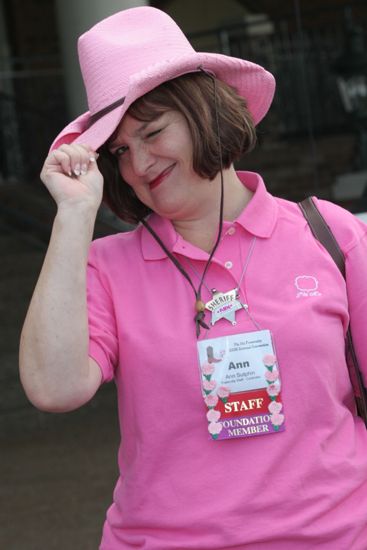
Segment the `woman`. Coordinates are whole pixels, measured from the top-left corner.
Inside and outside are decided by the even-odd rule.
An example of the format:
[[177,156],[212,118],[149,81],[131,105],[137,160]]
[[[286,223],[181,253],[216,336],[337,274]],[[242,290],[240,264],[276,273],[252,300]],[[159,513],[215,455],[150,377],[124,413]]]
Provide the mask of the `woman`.
[[[235,171],[232,162],[254,145],[254,127],[268,111],[274,91],[274,78],[258,65],[221,55],[196,53],[172,20],[161,11],[146,6],[125,11],[104,20],[80,38],[79,53],[91,110],[66,127],[54,142],[41,176],[58,205],[50,246],[23,328],[20,365],[22,382],[31,401],[42,410],[69,411],[90,400],[102,382],[116,380],[122,441],[119,452],[120,475],[104,527],[100,549],[232,549],[303,550],[311,548],[361,550],[367,547],[367,431],[356,413],[344,352],[344,337],[350,315],[355,345],[362,362],[365,343],[366,227],[344,210],[321,200],[318,205],[330,224],[346,256],[347,284],[328,254],[313,237],[297,205],[270,196],[259,174]],[[91,242],[96,212],[102,199],[103,179],[105,199],[124,220],[142,222],[132,231]]]

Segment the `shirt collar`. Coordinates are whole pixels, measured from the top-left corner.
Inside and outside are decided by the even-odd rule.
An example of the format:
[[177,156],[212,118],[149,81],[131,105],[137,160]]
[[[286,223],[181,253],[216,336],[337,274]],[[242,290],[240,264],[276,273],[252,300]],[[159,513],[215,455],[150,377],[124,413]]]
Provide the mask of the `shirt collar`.
[[[267,191],[263,180],[259,174],[252,172],[247,172],[239,171],[237,174],[242,183],[254,194],[250,201],[239,216],[234,222],[239,224],[247,231],[255,236],[262,238],[267,238],[271,236],[277,221],[278,207],[276,200]],[[171,222],[154,213],[149,216],[147,221],[153,229],[163,241],[169,251],[173,251],[180,239]],[[141,241],[142,253],[145,260],[158,260],[168,257],[162,248],[144,226],[141,226]]]
[[263,179],[259,174],[252,172],[247,172],[239,171],[237,174],[242,183],[254,194],[250,201],[235,221],[239,224],[246,230],[255,236],[262,238],[269,238],[273,232],[275,227],[278,215],[278,205],[276,200],[266,189]]

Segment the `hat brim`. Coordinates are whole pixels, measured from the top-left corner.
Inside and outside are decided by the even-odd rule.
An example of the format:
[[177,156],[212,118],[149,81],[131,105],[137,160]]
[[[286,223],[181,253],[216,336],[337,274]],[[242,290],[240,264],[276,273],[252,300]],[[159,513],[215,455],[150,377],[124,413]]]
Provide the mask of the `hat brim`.
[[[88,128],[90,117],[89,111],[80,116],[63,129],[52,144],[50,150],[57,148],[62,144],[79,143],[87,144],[95,150],[105,143],[115,130],[124,115],[132,103],[145,94],[164,82],[185,74],[203,69],[214,74],[216,78],[228,84],[236,89],[237,93],[245,99],[255,124],[259,123],[268,111],[272,102],[275,90],[275,80],[272,74],[257,64],[241,59],[220,54],[195,52],[185,56],[158,63],[143,71],[134,75],[130,82],[123,104],[103,116]],[[112,102],[119,98],[112,98]]]

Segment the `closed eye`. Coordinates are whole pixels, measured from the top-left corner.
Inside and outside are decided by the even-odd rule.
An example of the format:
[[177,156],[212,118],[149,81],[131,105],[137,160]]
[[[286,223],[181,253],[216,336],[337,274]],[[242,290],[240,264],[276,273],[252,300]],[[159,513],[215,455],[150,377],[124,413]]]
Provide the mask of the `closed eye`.
[[149,133],[148,133],[146,137],[149,138],[153,137],[158,134],[162,131],[162,129],[158,129],[154,131],[153,131]]
[[[111,151],[113,155],[119,158],[120,157],[124,155],[128,149],[128,146],[122,146],[118,147],[112,151]],[[164,128],[160,128],[158,129],[148,133],[145,137],[145,139],[149,139],[152,138],[160,133],[163,129]]]

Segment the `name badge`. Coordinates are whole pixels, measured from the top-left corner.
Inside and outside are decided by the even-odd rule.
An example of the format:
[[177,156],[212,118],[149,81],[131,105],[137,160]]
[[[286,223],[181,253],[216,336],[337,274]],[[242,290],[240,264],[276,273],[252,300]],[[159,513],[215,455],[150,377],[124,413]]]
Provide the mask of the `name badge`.
[[281,384],[279,366],[275,352],[270,331],[266,330],[202,340],[198,342],[198,349],[200,373],[202,392],[207,411],[208,431],[212,439],[216,440],[274,434],[284,431],[285,427],[284,422],[285,418],[281,398]]

